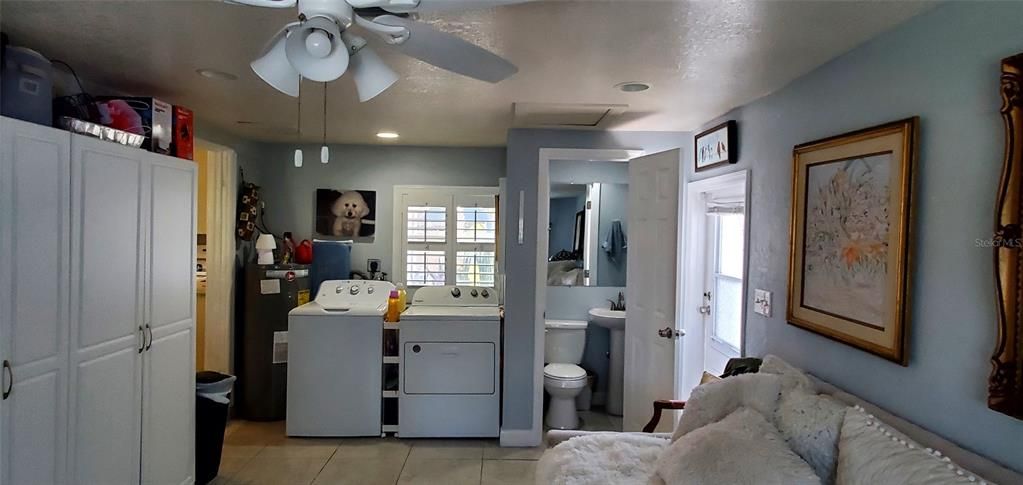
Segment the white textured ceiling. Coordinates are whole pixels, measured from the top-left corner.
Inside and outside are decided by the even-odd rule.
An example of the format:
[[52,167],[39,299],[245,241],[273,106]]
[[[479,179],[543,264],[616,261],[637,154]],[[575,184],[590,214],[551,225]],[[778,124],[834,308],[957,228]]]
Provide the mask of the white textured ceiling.
[[[422,20],[497,52],[520,66],[518,74],[496,86],[452,74],[393,52],[370,39],[387,62],[400,74],[402,80],[376,99],[360,104],[348,77],[328,85],[327,139],[336,143],[379,143],[374,134],[382,130],[399,131],[401,145],[502,146],[512,121],[512,102],[629,104],[629,110],[612,128],[624,130],[689,131],[732,108],[779,89],[797,77],[930,7],[931,3],[904,1],[705,1],[697,2],[626,0],[606,1],[562,1],[554,0],[466,12],[424,15]],[[295,141],[296,101],[263,84],[247,66],[272,35],[295,15],[294,11],[233,6],[214,1],[155,0],[113,1],[90,0],[28,1],[1,0],[0,22],[14,43],[33,47],[49,57],[65,60],[92,82],[134,94],[151,94],[193,108],[201,118],[241,136],[268,141]],[[303,140],[318,142],[322,134],[323,85],[306,81],[302,84]],[[234,82],[206,79],[195,74],[197,68],[216,68],[239,76]],[[654,88],[642,93],[621,93],[612,86],[625,81],[648,81]]]

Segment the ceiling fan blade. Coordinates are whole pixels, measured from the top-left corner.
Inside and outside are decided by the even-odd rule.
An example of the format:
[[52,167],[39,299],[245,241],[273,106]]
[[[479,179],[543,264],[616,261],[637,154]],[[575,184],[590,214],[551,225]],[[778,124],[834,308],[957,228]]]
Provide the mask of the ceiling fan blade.
[[408,8],[396,6],[385,6],[383,9],[395,13],[420,12],[420,13],[459,10],[474,10],[491,8],[506,5],[525,3],[531,2],[536,0],[419,0],[419,4],[414,7]]
[[297,0],[224,0],[225,3],[236,5],[251,6],[271,8],[289,8],[293,7],[297,4]]
[[466,41],[454,35],[437,30],[426,24],[391,15],[385,15],[374,18],[373,22],[384,25],[407,28],[410,37],[402,43],[391,46],[405,54],[430,64],[465,76],[492,83],[497,83],[515,74],[519,70],[516,66],[503,58],[487,50]]

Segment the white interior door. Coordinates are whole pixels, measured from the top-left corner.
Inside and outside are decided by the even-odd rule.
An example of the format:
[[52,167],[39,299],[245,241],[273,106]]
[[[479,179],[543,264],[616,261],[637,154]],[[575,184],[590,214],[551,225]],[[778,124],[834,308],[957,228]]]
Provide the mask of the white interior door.
[[141,405],[142,293],[144,284],[141,271],[144,236],[142,229],[145,167],[142,158],[145,152],[96,139],[72,135],[72,177],[71,300],[70,367],[71,371],[69,464],[70,482],[88,484],[121,484],[138,483],[140,469]]
[[[674,398],[675,391],[675,354],[677,319],[676,313],[678,252],[679,206],[681,151],[677,149],[634,159],[629,162],[629,184],[627,296],[627,317],[625,333],[624,431],[639,431],[651,417],[653,400]],[[659,431],[671,429],[672,419],[661,420]],[[662,337],[658,331],[670,329],[672,336]]]
[[67,439],[67,374],[69,231],[70,135],[54,129],[4,118],[2,124],[0,175],[0,249],[0,351],[6,364],[0,386],[5,393],[0,414],[0,440],[4,443],[0,455],[0,483],[13,484],[65,483],[65,462]]
[[149,242],[146,257],[146,306],[144,326],[149,334],[150,342],[144,354],[142,461],[142,482],[149,484],[179,484],[193,482],[194,466],[194,405],[195,345],[195,265],[196,196],[197,175],[195,165],[190,162],[152,155],[153,162],[149,171],[149,199],[145,207],[148,216],[145,226]]

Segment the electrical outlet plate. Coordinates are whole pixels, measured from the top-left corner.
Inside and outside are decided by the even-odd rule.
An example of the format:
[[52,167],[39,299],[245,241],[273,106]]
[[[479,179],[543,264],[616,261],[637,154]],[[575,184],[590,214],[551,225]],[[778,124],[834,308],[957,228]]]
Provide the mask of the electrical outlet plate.
[[771,317],[772,311],[772,292],[760,289],[755,289],[754,300],[754,312],[766,317]]
[[381,259],[367,259],[367,271],[373,273],[381,271]]

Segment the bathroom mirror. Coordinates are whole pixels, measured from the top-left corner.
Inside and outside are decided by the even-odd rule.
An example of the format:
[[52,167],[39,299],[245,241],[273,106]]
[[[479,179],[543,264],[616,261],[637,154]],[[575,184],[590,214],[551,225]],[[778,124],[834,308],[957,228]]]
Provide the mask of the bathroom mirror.
[[582,286],[623,287],[626,283],[627,253],[628,163],[553,160],[550,167],[550,206],[547,286]]

